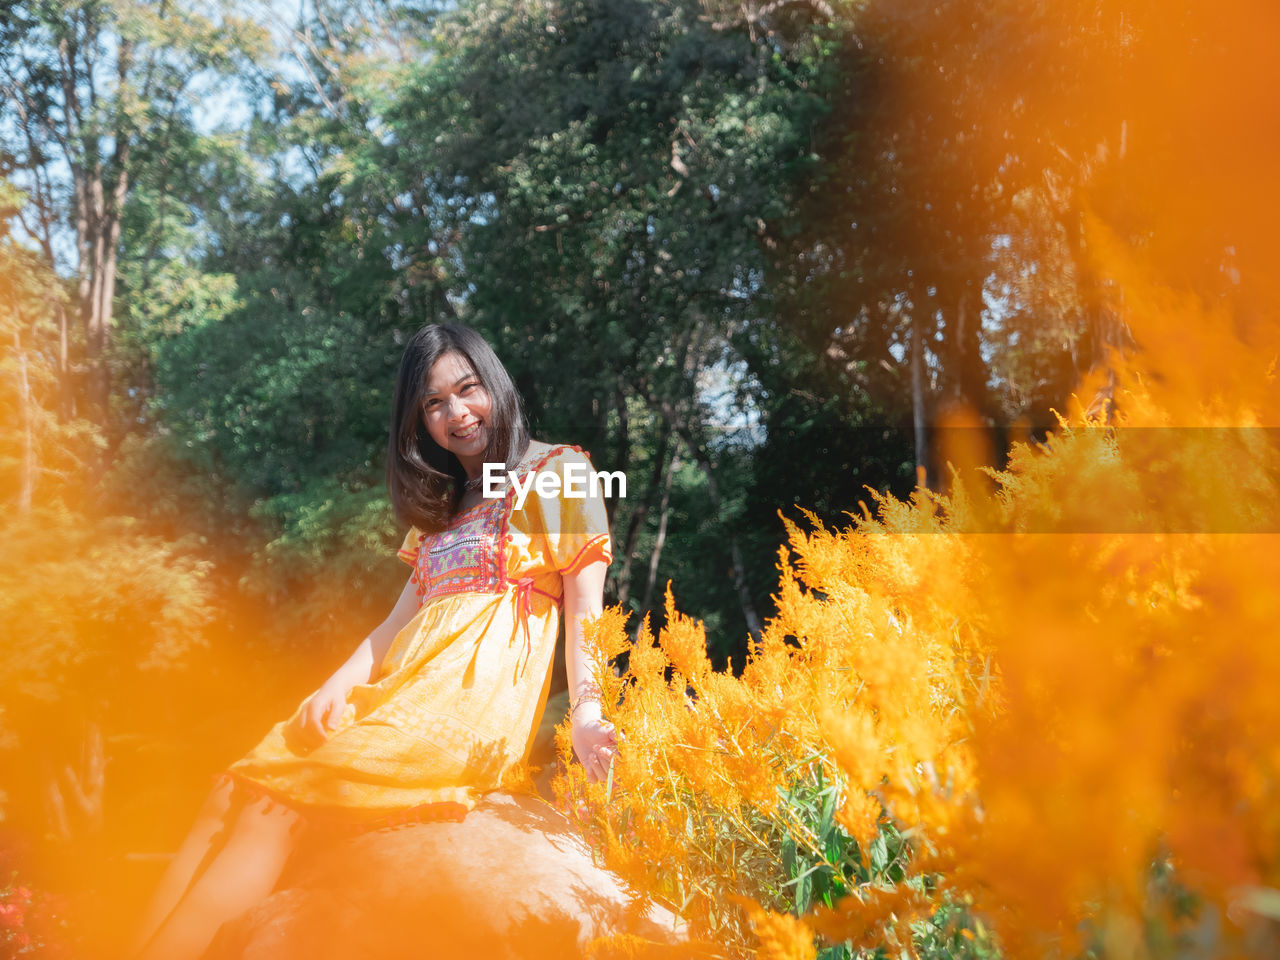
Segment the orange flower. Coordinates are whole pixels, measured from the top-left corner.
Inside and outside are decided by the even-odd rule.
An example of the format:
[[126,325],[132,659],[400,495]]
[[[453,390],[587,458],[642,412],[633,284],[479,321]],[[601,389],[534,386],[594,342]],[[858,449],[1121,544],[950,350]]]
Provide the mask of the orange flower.
[[660,633],[659,644],[674,668],[696,687],[711,671],[711,666],[706,654],[706,642],[705,631],[702,625],[676,611],[670,583],[668,583],[665,596],[665,609],[666,625]]
[[757,960],[814,960],[816,953],[813,932],[804,921],[788,914],[775,913],[748,902],[747,912],[758,941]]

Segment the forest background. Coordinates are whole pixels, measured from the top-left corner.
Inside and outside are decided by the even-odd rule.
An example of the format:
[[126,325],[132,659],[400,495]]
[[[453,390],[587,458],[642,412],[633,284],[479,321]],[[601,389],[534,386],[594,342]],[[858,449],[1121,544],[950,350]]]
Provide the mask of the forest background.
[[1268,195],[1240,196],[1274,154],[1274,103],[1259,100],[1264,58],[1252,39],[1261,6],[992,0],[727,3],[711,0],[172,2],[168,0],[8,0],[0,5],[0,494],[4,499],[0,744],[4,855],[58,886],[144,888],[213,774],[314,687],[384,612],[405,573],[391,558],[399,538],[381,483],[387,412],[400,346],[423,323],[461,321],[480,329],[513,373],[537,437],[583,445],[599,469],[626,471],[627,497],[609,503],[616,555],[606,601],[662,622],[661,590],[671,580],[681,609],[703,620],[712,664],[738,671],[775,609],[784,517],[843,525],[871,495],[951,488],[943,454],[950,430],[1001,469],[1010,443],[1055,429],[1055,411],[1109,415],[1116,399],[1116,357],[1142,349],[1125,320],[1123,284],[1093,237],[1142,254],[1163,279],[1246,324],[1261,321],[1274,298],[1258,215]]

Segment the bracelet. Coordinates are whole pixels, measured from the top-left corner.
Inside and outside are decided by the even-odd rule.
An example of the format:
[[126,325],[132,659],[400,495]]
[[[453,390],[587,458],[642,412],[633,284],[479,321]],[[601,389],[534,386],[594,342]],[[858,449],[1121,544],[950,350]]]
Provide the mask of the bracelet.
[[590,702],[601,703],[601,690],[596,683],[589,684],[581,695],[575,699],[571,699],[568,715],[571,720],[577,708],[584,703]]

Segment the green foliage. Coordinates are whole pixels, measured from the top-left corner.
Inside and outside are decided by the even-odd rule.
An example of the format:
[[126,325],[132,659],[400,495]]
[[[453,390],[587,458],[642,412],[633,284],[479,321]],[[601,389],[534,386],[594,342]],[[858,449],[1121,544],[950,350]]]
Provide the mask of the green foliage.
[[[530,410],[537,421],[559,408],[585,412],[587,398],[611,396],[620,377],[631,392],[638,373],[667,402],[691,403],[693,386],[674,359],[690,337],[700,364],[760,305],[761,231],[785,210],[787,184],[805,162],[804,146],[825,105],[804,89],[817,67],[797,77],[792,64],[752,42],[745,29],[715,30],[695,8],[677,3],[601,4],[581,1],[557,7],[499,3],[468,4],[440,28],[439,53],[411,76],[390,120],[395,136],[392,155],[406,171],[406,186],[439,195],[448,230],[454,231],[459,308],[502,343],[514,341],[513,365],[530,385]],[[546,355],[570,357],[566,378],[548,374]]]
[[[779,792],[783,812],[780,819],[793,826],[773,839],[781,853],[781,883],[762,904],[773,910],[803,917],[815,908],[838,909],[842,897],[860,898],[865,890],[892,890],[903,884],[931,898],[934,908],[928,917],[910,922],[908,938],[922,960],[981,960],[1001,956],[985,926],[939,887],[941,876],[906,878],[908,861],[914,856],[908,840],[886,816],[865,851],[836,819],[847,786],[822,774],[824,765],[815,761],[798,769],[790,788]],[[885,948],[860,949],[852,942],[824,944],[818,952],[818,960],[876,960],[890,955]]]
[[[137,372],[148,381],[139,417],[158,426],[163,449],[256,507],[267,549],[252,548],[258,572],[286,569],[268,559],[287,555],[312,577],[339,546],[313,519],[338,516],[325,505],[336,488],[357,500],[377,486],[398,342],[421,323],[460,316],[487,334],[517,380],[537,435],[586,445],[600,466],[630,471],[629,497],[616,510],[615,526],[624,530],[637,501],[656,498],[644,479],[663,421],[676,422],[702,451],[702,467],[678,474],[675,510],[721,520],[690,542],[675,522],[662,573],[726,564],[723,532],[769,539],[777,532],[771,509],[759,534],[741,506],[753,467],[750,453],[711,446],[715,418],[691,373],[731,354],[735,331],[769,324],[765,239],[771,224],[786,218],[791,186],[815,167],[808,146],[830,105],[824,98],[836,34],[830,27],[790,18],[769,38],[742,21],[712,22],[699,6],[634,1],[622,5],[469,3],[437,21],[420,57],[368,55],[374,40],[352,17],[347,34],[325,32],[352,13],[339,3],[297,29],[328,37],[324,51],[302,49],[317,84],[274,75],[271,112],[256,119],[239,147],[225,134],[175,141],[181,171],[150,178],[134,192],[127,249],[147,253],[126,265],[131,311],[124,354],[145,358]],[[707,613],[732,637],[746,634],[738,599],[728,578],[708,586]],[[709,513],[701,472],[715,470],[723,494]],[[659,512],[654,508],[640,533],[640,546],[653,541]],[[624,437],[617,410],[638,399]],[[371,523],[345,529],[356,538],[387,528]],[[638,598],[649,571],[640,563],[631,592]],[[162,248],[177,253],[172,266],[155,265]]]
[[[628,591],[633,605],[667,577],[705,584],[690,600],[717,629],[721,657],[740,652],[747,622],[737,578],[758,606],[768,598],[769,567],[730,562],[729,544],[742,556],[763,556],[780,533],[776,511],[804,501],[829,520],[854,507],[864,484],[901,493],[915,482],[905,341],[913,325],[923,330],[931,397],[967,395],[990,415],[1043,417],[1084,360],[1068,231],[1038,228],[1061,211],[1060,201],[1029,188],[1054,152],[1024,145],[1012,166],[976,147],[973,131],[1021,94],[1015,75],[979,69],[1010,41],[997,5],[981,5],[970,19],[957,4],[772,5],[766,8],[666,0],[550,4],[479,0],[443,10],[432,4],[321,0],[291,20],[272,5],[119,4],[111,28],[136,41],[157,82],[118,104],[134,136],[121,245],[118,328],[111,352],[116,426],[106,440],[112,453],[169,459],[161,475],[218,504],[258,574],[287,568],[267,557],[288,552],[304,577],[339,545],[314,522],[336,488],[359,501],[380,484],[385,412],[399,343],[421,323],[459,317],[483,330],[514,373],[538,435],[584,444],[601,466],[630,472],[630,496],[613,510],[616,533],[643,511]],[[1006,293],[1001,322],[979,332],[989,356],[950,340],[957,290],[968,290],[976,314],[990,274]],[[657,542],[661,435],[675,424],[687,466],[676,473],[661,563],[650,578],[646,551]],[[238,98],[247,116],[201,132],[194,103],[215,93]],[[136,488],[132,508],[174,525],[177,499],[157,485]],[[371,537],[394,535],[370,520],[347,528],[353,565],[372,562]],[[10,27],[25,44],[45,47],[59,25],[25,16]],[[1038,33],[1017,48],[1077,63]],[[730,400],[712,402],[703,374],[712,369],[730,384]],[[725,441],[743,418],[756,425]]]

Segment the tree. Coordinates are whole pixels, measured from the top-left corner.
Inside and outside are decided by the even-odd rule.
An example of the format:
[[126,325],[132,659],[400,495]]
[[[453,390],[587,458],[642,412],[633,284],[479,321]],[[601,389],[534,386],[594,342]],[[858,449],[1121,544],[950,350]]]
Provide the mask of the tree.
[[65,266],[76,277],[75,314],[81,329],[74,339],[66,309],[59,308],[58,374],[63,384],[62,416],[72,416],[80,409],[102,425],[109,421],[110,367],[122,222],[142,150],[164,154],[181,128],[191,122],[191,88],[206,69],[231,66],[235,44],[258,33],[225,9],[139,0],[58,0],[29,4],[5,2],[0,30],[0,99],[10,112],[6,166],[28,191],[32,209],[18,213],[24,231],[37,240],[49,260]]

